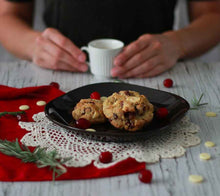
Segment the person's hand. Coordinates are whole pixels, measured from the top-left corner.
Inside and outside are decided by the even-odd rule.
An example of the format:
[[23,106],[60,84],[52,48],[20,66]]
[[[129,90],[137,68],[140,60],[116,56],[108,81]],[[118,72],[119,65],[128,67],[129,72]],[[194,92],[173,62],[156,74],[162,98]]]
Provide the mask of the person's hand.
[[57,70],[62,70],[78,72],[83,72],[87,71],[88,67],[85,62],[86,58],[86,55],[67,38],[63,35],[57,30],[52,28],[47,28],[36,38],[34,48],[32,59],[33,62],[38,65],[45,68]]
[[163,34],[158,34],[154,35],[150,34],[145,34],[141,36],[140,35],[139,39],[126,46],[123,50],[114,60],[115,67],[111,71],[112,76],[121,78],[140,77],[138,78],[147,77],[152,77],[157,75],[169,69],[174,66],[178,59],[182,55],[180,49],[175,39],[171,38],[171,36]]

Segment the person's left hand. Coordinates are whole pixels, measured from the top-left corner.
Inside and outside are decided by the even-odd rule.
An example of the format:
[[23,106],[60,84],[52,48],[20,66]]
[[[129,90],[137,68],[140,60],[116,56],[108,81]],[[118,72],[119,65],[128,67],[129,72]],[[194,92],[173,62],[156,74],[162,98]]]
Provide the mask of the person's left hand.
[[114,60],[115,67],[111,71],[112,77],[126,78],[137,77],[141,78],[146,77],[152,77],[157,75],[169,69],[174,66],[181,54],[180,48],[175,40],[169,36],[162,34],[154,34],[156,35],[149,34],[145,34],[141,36],[137,40],[126,46],[123,50]]

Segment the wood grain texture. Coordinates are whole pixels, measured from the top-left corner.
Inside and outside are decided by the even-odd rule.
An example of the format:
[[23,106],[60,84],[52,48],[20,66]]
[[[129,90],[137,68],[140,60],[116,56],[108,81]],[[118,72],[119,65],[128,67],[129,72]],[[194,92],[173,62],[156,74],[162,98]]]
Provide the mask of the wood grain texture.
[[[198,110],[190,110],[187,114],[193,122],[199,125],[201,129],[199,135],[202,141],[200,145],[193,147],[187,149],[185,156],[175,159],[163,159],[158,163],[146,166],[153,171],[153,181],[150,185],[141,183],[138,179],[138,175],[134,174],[109,178],[85,180],[64,181],[56,182],[0,182],[0,196],[12,196],[16,195],[29,196],[52,196],[75,195],[79,196],[102,195],[133,195],[168,196],[200,196],[204,195],[209,196],[220,196],[220,150],[219,152],[220,141],[220,63],[214,63],[210,64],[191,62],[180,62],[171,70],[157,77],[146,79],[129,79],[123,81],[131,83],[158,89],[177,94],[183,97],[190,102],[194,96],[198,97],[204,92],[203,102],[208,102],[208,105]],[[46,70],[24,61],[9,63],[0,63],[0,84],[21,88],[22,87],[44,85],[48,84],[52,81],[58,82],[62,90],[67,92],[73,89],[87,84],[99,82],[110,81],[111,80],[97,80],[90,73],[84,74]],[[189,174],[198,174],[203,176],[205,180],[202,184],[193,184],[188,181]],[[173,79],[174,83],[174,87],[168,89],[163,86],[163,80],[168,77]],[[211,153],[212,159],[208,161],[200,161],[199,156],[203,152]],[[210,140],[216,143],[216,147],[212,148],[206,148],[203,143],[208,140]],[[210,118],[205,116],[206,111],[213,111],[218,113],[218,117]]]

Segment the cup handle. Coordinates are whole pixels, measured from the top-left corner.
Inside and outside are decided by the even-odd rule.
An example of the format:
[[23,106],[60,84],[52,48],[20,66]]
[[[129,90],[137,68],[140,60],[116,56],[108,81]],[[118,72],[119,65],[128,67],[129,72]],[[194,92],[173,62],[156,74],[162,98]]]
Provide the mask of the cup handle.
[[82,52],[84,49],[88,54],[89,52],[89,48],[85,46],[81,47]]
[[[80,48],[82,50],[83,52],[83,50],[87,52],[89,56],[89,48],[85,46],[84,46]],[[86,62],[88,65],[89,67],[89,62],[88,61]]]

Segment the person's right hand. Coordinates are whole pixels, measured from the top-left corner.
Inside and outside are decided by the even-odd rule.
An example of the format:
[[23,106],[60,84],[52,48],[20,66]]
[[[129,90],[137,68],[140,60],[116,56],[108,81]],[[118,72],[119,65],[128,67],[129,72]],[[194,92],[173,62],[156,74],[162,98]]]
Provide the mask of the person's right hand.
[[58,30],[51,28],[47,28],[41,33],[39,35],[36,39],[32,58],[33,63],[45,68],[57,70],[61,70],[77,72],[83,72],[87,71],[88,67],[86,63],[85,64],[86,59],[86,55],[73,43],[68,38],[61,34]]

